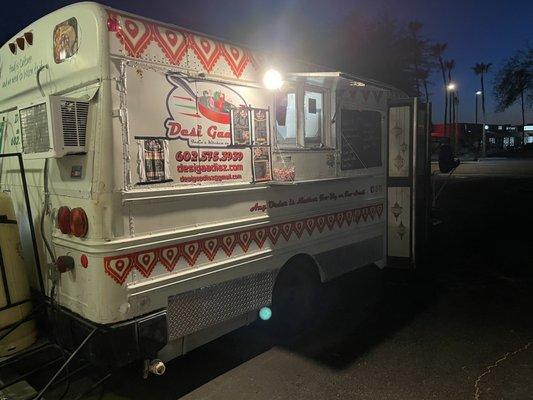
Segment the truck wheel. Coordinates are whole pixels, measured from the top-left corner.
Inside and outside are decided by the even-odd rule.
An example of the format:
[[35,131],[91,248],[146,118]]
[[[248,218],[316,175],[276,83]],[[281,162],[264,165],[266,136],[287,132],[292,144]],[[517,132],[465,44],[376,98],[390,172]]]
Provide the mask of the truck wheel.
[[274,334],[280,338],[289,338],[302,332],[312,326],[315,319],[320,281],[319,277],[314,267],[310,265],[287,265],[279,271],[273,291],[273,322]]

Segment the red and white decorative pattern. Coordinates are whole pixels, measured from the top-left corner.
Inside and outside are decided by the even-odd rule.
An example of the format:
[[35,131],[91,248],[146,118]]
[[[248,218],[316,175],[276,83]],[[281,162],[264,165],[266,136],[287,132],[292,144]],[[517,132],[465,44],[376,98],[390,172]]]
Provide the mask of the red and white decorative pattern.
[[253,53],[249,51],[247,51],[247,57],[250,61],[256,70],[260,70],[261,66],[265,65],[267,61],[265,56],[263,54],[257,53]]
[[188,44],[187,46],[188,39],[186,34],[178,30],[171,29],[157,25],[152,25],[153,34],[158,45],[160,47],[169,63],[174,65],[178,65],[185,55],[187,51]]
[[384,92],[380,90],[375,90],[377,91],[372,91],[374,98],[376,103],[379,104],[381,103],[381,99],[383,95]]
[[239,79],[249,65],[257,71],[261,69],[263,57],[241,47],[219,41],[184,30],[157,24],[152,22],[108,11],[108,16],[119,23],[119,29],[114,33],[122,44],[125,52],[128,56],[135,58],[142,58],[151,42],[155,42],[162,52],[167,62],[172,65],[179,65],[189,50],[191,50],[190,56],[195,57],[205,72],[210,73],[222,56],[225,63],[225,69]]
[[213,68],[216,63],[222,52],[220,43],[218,43],[208,38],[196,35],[190,34],[189,37],[189,44],[193,50],[196,56],[201,63],[206,72],[210,72]]
[[222,44],[223,55],[232,71],[236,77],[240,77],[249,61],[250,61],[246,52],[242,49],[233,45],[227,44]]
[[152,39],[152,33],[150,24],[141,20],[128,17],[122,17],[122,22],[121,27],[123,28],[117,31],[117,36],[130,56],[136,58],[143,54]]
[[345,93],[344,97],[347,101],[356,102],[360,102],[364,104],[369,104],[374,103],[377,105],[381,105],[382,101],[385,92],[381,89],[369,89],[369,87],[362,88],[353,88]]
[[107,274],[119,284],[123,284],[132,270],[136,269],[145,277],[149,277],[159,261],[169,272],[174,270],[178,263],[183,260],[183,266],[194,266],[202,252],[211,262],[217,256],[230,257],[238,245],[244,253],[248,252],[253,242],[259,248],[263,248],[267,239],[273,247],[282,240],[286,242],[292,239],[300,240],[305,231],[310,236],[314,234],[315,228],[320,234],[326,229],[330,231],[357,224],[361,221],[380,219],[383,213],[383,204],[376,204],[359,208],[301,219],[249,230],[244,230],[213,237],[206,238],[130,254],[104,257],[104,268]]
[[134,266],[134,255],[124,255],[124,256],[104,258],[104,262],[105,268],[106,273],[112,277],[117,283],[121,284],[124,282]]

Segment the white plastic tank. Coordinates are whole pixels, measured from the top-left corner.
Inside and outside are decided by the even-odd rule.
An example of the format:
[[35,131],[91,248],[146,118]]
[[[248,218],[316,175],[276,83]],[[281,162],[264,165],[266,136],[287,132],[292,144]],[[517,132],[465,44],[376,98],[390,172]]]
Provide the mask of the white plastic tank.
[[[17,223],[0,223],[0,247],[7,286],[4,283],[3,274],[0,266],[0,338],[12,326],[32,312],[32,303],[28,301],[31,295],[27,274],[22,255],[22,248]],[[0,357],[15,353],[28,347],[36,341],[37,333],[34,320],[29,320],[0,341]],[[6,215],[8,221],[16,221],[12,200],[10,195],[6,193],[0,193],[0,216]],[[11,304],[24,303],[8,307],[8,298],[6,289],[8,288]]]

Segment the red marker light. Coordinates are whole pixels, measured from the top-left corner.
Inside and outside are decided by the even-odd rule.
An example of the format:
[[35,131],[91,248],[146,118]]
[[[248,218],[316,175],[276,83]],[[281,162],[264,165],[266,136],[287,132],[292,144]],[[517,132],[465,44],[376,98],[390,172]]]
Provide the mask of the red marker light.
[[57,215],[57,223],[58,227],[63,234],[70,234],[71,232],[70,225],[71,215],[71,211],[69,207],[63,206],[59,208]]
[[107,25],[108,31],[112,32],[116,32],[117,31],[120,29],[120,25],[116,18],[109,17],[107,21]]
[[25,41],[24,37],[20,37],[16,39],[16,43],[18,47],[20,50],[24,50],[25,46]]
[[88,231],[88,220],[87,216],[85,212],[82,208],[75,208],[71,210],[70,226],[70,230],[73,235],[77,237],[85,237]]
[[26,41],[29,45],[33,45],[33,33],[31,32],[25,32],[24,35],[24,37]]
[[80,258],[80,261],[83,268],[87,268],[88,266],[88,257],[84,254],[82,254]]

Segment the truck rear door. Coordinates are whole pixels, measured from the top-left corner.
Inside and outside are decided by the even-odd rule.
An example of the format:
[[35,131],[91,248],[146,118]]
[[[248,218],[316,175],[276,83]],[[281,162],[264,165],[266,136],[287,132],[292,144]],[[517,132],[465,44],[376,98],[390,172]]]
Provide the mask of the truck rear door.
[[413,268],[420,262],[423,257],[424,244],[427,240],[429,215],[430,179],[430,125],[431,105],[422,103],[416,98],[389,101],[388,116],[388,137],[387,200],[387,265],[394,267]]

